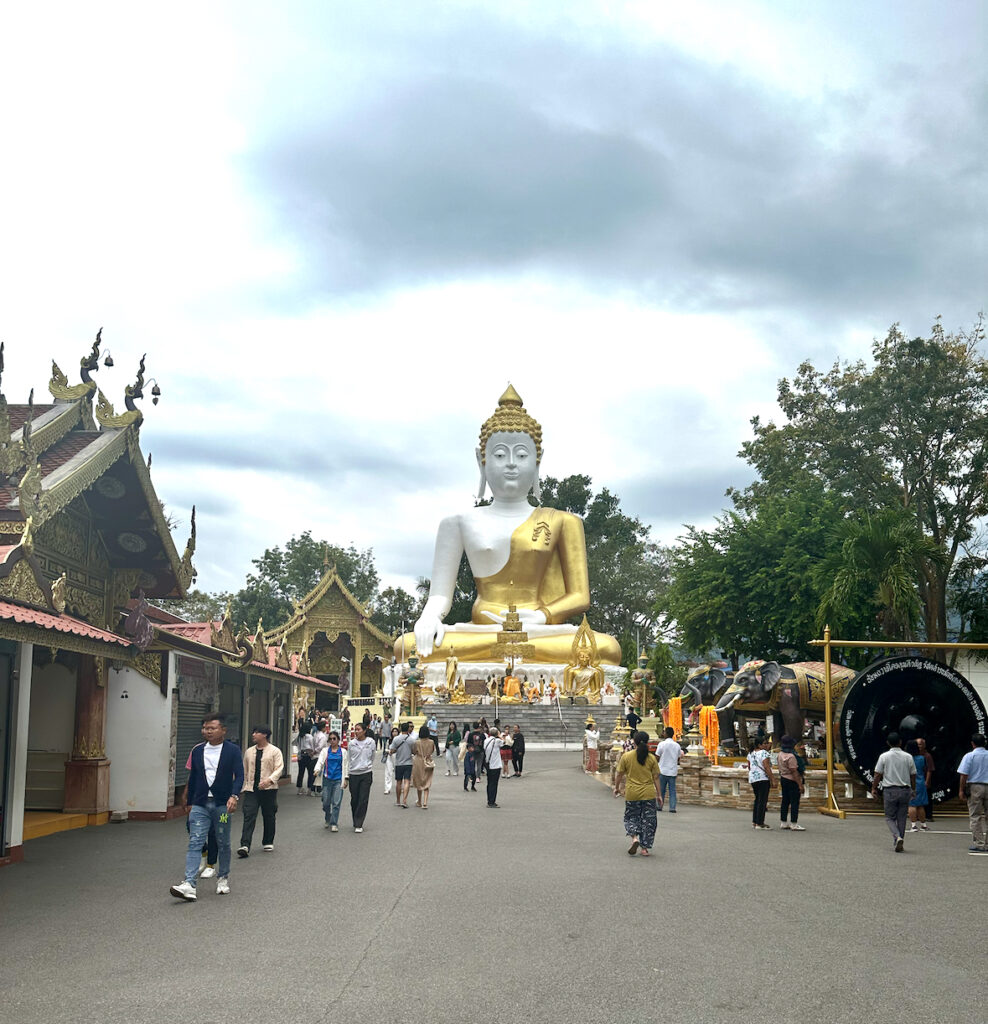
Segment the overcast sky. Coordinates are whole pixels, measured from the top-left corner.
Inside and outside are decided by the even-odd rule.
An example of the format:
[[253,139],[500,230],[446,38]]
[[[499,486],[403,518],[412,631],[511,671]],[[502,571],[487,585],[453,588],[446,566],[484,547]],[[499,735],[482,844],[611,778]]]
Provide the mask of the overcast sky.
[[407,586],[430,569],[436,522],[472,500],[477,432],[510,379],[544,429],[544,474],[586,473],[671,542],[686,523],[707,524],[726,503],[724,489],[751,479],[737,452],[754,414],[773,416],[776,381],[806,359],[858,358],[897,320],[908,335],[926,334],[938,313],[948,330],[969,326],[986,303],[986,5],[972,2],[642,3],[246,3],[8,5],[0,22],[0,337],[7,343],[3,391],[9,403],[44,396],[52,357],[72,376],[99,326],[116,363],[98,381],[118,409],[142,352],[164,395],[141,429],[159,494],[178,518],[181,549],[192,503],[199,507],[199,587],[238,589],[255,556],[305,529],[341,545],[373,546],[383,581]]

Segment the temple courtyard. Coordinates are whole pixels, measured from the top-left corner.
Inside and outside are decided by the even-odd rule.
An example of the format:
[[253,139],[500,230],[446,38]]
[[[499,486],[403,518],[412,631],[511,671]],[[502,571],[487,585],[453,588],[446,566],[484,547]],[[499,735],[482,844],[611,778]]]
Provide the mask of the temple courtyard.
[[[627,856],[619,800],[579,768],[579,751],[530,751],[525,778],[502,781],[498,810],[487,810],[482,792],[464,794],[460,779],[437,774],[428,811],[399,810],[384,792],[379,764],[364,834],[353,834],[346,799],[338,835],[324,830],[319,802],[282,787],[275,852],[260,851],[260,823],[250,859],[233,861],[230,896],[220,896],[203,880],[197,904],[177,902],[167,891],[181,876],[185,845],[184,820],[111,824],[29,841],[23,863],[0,870],[0,914],[10,939],[0,967],[0,1020],[11,1024],[278,1021],[494,1022],[735,1021],[891,1022],[911,1019],[958,1024],[988,1021],[985,979],[987,859],[967,856],[969,836],[964,819],[937,819],[930,834],[908,835],[905,854],[895,855],[882,818],[868,816],[839,821],[808,813],[804,833],[753,832],[746,812],[681,806],[677,815],[662,813],[653,858]],[[767,820],[777,825],[777,794],[773,793]]]

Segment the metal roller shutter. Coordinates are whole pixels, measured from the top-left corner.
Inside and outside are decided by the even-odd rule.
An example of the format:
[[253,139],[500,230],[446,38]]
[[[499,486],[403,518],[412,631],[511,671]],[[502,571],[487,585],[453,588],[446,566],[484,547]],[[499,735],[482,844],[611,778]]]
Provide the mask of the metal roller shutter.
[[202,718],[213,709],[209,703],[179,702],[178,711],[175,782],[176,786],[184,786],[188,777],[188,772],[185,766],[192,748],[202,741]]

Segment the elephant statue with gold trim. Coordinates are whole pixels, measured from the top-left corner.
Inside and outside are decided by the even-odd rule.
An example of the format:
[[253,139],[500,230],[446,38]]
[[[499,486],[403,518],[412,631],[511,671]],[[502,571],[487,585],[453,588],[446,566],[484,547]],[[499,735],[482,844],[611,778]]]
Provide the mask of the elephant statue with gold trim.
[[[735,718],[767,718],[770,714],[773,720],[772,737],[774,741],[787,734],[797,739],[803,735],[807,716],[822,720],[825,716],[825,668],[823,662],[804,662],[781,665],[775,661],[752,660],[742,666],[716,705],[721,731],[722,743],[729,745],[746,742],[746,735],[737,737],[735,727]],[[838,665],[831,665],[832,711],[856,674],[854,670]],[[782,724],[781,733],[777,724],[780,720]]]

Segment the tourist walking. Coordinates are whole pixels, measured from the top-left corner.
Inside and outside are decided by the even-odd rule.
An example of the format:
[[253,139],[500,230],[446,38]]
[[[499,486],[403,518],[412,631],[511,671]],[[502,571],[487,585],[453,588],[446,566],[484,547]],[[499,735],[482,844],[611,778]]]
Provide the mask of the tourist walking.
[[914,759],[901,748],[901,741],[898,733],[892,731],[886,739],[889,749],[880,755],[875,769],[871,795],[877,798],[878,790],[882,790],[886,823],[892,835],[894,852],[902,852],[904,848],[904,838],[910,798],[915,794],[916,766]]
[[217,894],[230,893],[229,878],[231,858],[229,817],[236,809],[243,784],[243,755],[238,745],[226,740],[225,716],[217,714],[204,723],[206,742],[195,747],[192,752],[190,774],[183,796],[183,806],[189,817],[189,836],[183,882],[170,887],[170,894],[193,903],[197,898],[196,884],[202,849],[211,826],[215,829],[218,845],[218,863]]
[[313,743],[311,753],[313,765],[313,784],[315,793],[321,793],[321,783],[318,772],[315,767],[322,753],[328,746],[328,737],[329,727],[327,721],[321,720],[318,724],[313,737]]
[[471,731],[469,735],[468,743],[473,745],[476,755],[476,767],[479,776],[485,774],[485,768],[483,752],[484,744],[487,737],[487,729],[480,722],[474,721]]
[[920,753],[924,758],[926,764],[927,794],[928,799],[925,809],[925,815],[927,823],[933,822],[932,801],[929,791],[929,784],[936,769],[934,759],[927,746],[925,738],[921,737],[916,737],[916,741]]
[[387,749],[390,743],[390,739],[394,733],[392,731],[393,727],[390,712],[386,711],[383,719],[381,723],[380,734],[380,743],[382,750]]
[[416,806],[424,809],[428,809],[428,801],[435,767],[434,754],[437,748],[429,724],[424,724],[420,727],[418,738],[412,745],[413,758],[411,783],[416,791]]
[[398,737],[392,741],[390,749],[394,760],[396,804],[401,807],[407,809],[407,801],[411,779],[413,758],[412,749],[413,738],[411,734],[412,728],[412,722],[406,722],[401,725]]
[[523,772],[523,768],[525,752],[525,738],[521,730],[520,725],[516,724],[512,735],[511,757],[511,761],[513,769],[513,777],[521,777]]
[[587,766],[585,770],[588,773],[595,774],[598,770],[598,754],[600,733],[596,723],[589,719],[586,724],[585,737],[587,756]]
[[461,740],[461,735],[454,722],[450,722],[448,728],[445,744],[446,775],[458,776],[459,768],[459,747]]
[[313,753],[316,740],[308,728],[303,727],[300,731],[298,741],[297,786],[297,796],[303,796],[303,778],[306,774],[308,778],[306,793],[311,796],[314,791],[314,767],[316,759]]
[[373,776],[373,765],[375,746],[373,739],[368,736],[363,721],[354,725],[354,737],[348,744],[348,785],[350,793],[350,802],[354,833],[362,833],[368,805]]
[[328,736],[328,745],[320,754],[315,767],[316,777],[321,780],[321,793],[324,818],[324,828],[328,828],[331,832],[337,832],[340,808],[344,789],[348,788],[349,766],[349,750],[341,746],[339,733],[331,731]]
[[617,766],[613,795],[618,798],[623,793],[625,799],[624,824],[626,833],[632,840],[628,853],[649,856],[654,840],[657,824],[657,812],[662,806],[658,760],[648,750],[649,736],[643,731],[639,731],[633,735],[635,749],[622,754]]
[[384,791],[385,795],[389,795],[395,784],[395,767],[394,756],[391,751],[390,747],[391,743],[400,734],[398,728],[391,728],[388,736],[384,737],[382,760],[385,768],[384,787]]
[[499,808],[497,801],[498,788],[502,767],[502,761],[501,754],[502,742],[497,729],[493,727],[483,743],[483,759],[486,768],[487,782],[487,808]]
[[246,858],[249,854],[257,816],[259,811],[262,817],[262,849],[270,853],[274,848],[278,787],[284,767],[283,756],[279,748],[270,743],[271,729],[268,725],[257,725],[252,732],[253,745],[247,749],[243,757],[244,781],[241,797],[243,819],[240,843],[237,853],[239,857]]
[[988,855],[988,752],[985,735],[980,733],[974,735],[971,742],[972,750],[964,755],[958,768],[959,778],[959,796],[967,801],[973,844],[968,851],[973,855]]
[[781,738],[781,751],[778,762],[780,781],[780,828],[793,831],[805,831],[804,827],[798,824],[800,798],[804,790],[803,776],[800,771],[799,760],[795,750],[795,740],[790,736],[786,735]]
[[930,778],[927,767],[927,763],[916,740],[909,740],[906,745],[906,752],[912,757],[916,767],[915,792],[909,802],[908,813],[911,833],[921,830],[928,831],[928,825],[926,821],[926,806],[929,802],[928,785]]
[[754,794],[752,813],[752,828],[764,830],[770,829],[765,820],[770,789],[774,787],[774,780],[769,751],[770,741],[768,737],[761,737],[756,742],[755,748],[747,756],[749,771],[748,778]]
[[660,795],[664,804],[667,790],[669,794],[669,813],[677,813],[677,792],[676,787],[679,767],[685,753],[680,744],[676,741],[674,728],[666,727],[664,731],[664,739],[657,745],[656,756],[660,771]]
[[473,744],[468,743],[464,754],[463,765],[463,788],[466,792],[468,788],[468,783],[471,791],[476,791],[477,775],[477,763],[481,755],[481,751],[476,748]]

